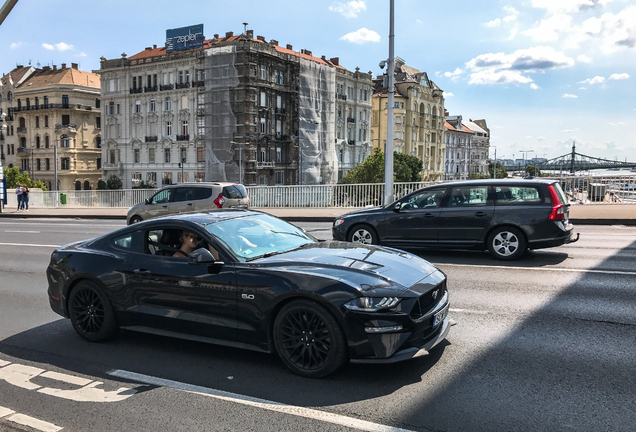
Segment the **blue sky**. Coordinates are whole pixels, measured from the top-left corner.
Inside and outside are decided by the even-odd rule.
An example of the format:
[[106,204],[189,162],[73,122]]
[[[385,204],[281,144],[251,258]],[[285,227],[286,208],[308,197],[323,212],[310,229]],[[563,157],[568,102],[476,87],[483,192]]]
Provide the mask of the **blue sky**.
[[[496,146],[498,158],[521,158],[521,150],[535,150],[527,156],[555,157],[569,152],[574,139],[580,153],[611,159],[636,161],[636,135],[633,128],[636,117],[636,7],[635,0],[461,0],[457,1],[395,0],[395,53],[409,65],[426,72],[446,92],[446,107],[450,114],[475,119],[486,118],[492,134],[491,145]],[[98,70],[100,57],[119,58],[122,52],[132,55],[153,44],[164,45],[166,29],[203,23],[206,38],[229,31],[241,34],[244,21],[254,33],[293,46],[294,50],[308,49],[316,56],[339,57],[346,68],[381,73],[377,63],[388,57],[389,0],[324,1],[278,0],[268,2],[243,0],[217,1],[108,0],[20,0],[0,28],[0,69],[6,73],[18,64],[45,65],[78,62],[82,70]]]

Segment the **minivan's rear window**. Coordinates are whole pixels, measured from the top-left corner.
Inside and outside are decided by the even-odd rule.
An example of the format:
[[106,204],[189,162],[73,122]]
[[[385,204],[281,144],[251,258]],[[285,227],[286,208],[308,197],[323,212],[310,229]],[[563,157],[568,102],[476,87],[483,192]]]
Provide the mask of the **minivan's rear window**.
[[237,184],[238,185],[225,186],[222,192],[224,197],[238,199],[243,198],[247,198],[247,191],[243,185]]
[[542,198],[537,187],[527,186],[520,187],[518,186],[495,186],[495,193],[497,204],[502,205],[510,205],[525,204],[540,203],[542,202]]
[[196,187],[195,190],[195,199],[197,200],[201,200],[209,198],[212,196],[212,188],[206,187]]

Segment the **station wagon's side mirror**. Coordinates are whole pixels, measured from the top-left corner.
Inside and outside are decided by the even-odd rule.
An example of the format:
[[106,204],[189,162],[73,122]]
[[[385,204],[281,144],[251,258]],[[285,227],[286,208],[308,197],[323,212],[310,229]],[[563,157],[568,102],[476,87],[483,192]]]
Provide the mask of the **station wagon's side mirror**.
[[398,212],[401,210],[401,206],[402,206],[401,202],[396,202],[393,208],[393,211]]
[[199,248],[194,251],[188,255],[188,264],[213,264],[216,262],[214,257],[208,249],[204,248]]

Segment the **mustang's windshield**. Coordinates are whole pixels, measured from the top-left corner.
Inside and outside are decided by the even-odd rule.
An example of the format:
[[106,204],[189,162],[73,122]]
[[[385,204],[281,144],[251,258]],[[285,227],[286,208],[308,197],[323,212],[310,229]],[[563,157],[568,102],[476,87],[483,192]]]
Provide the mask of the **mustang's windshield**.
[[297,248],[309,243],[318,241],[293,225],[274,217],[262,214],[225,220],[207,225],[206,230],[223,244],[241,261],[249,261],[267,255],[271,255]]

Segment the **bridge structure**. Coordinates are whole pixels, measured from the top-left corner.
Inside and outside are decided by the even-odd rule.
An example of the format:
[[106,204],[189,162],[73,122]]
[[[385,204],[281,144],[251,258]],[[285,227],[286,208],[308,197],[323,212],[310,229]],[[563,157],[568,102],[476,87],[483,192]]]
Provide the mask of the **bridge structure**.
[[625,162],[614,160],[609,160],[581,154],[576,152],[575,142],[573,144],[571,153],[567,154],[542,162],[526,161],[525,166],[519,164],[511,165],[501,164],[508,171],[525,171],[527,166],[533,166],[542,171],[551,171],[568,172],[573,174],[579,171],[587,171],[595,169],[614,169],[618,170],[622,168],[632,168],[636,173],[636,162]]

